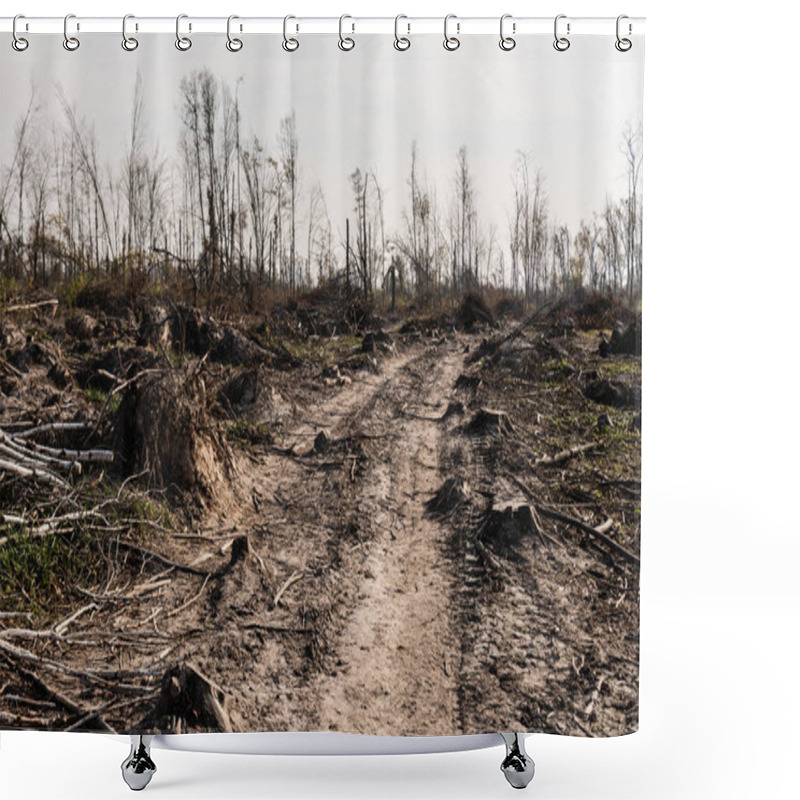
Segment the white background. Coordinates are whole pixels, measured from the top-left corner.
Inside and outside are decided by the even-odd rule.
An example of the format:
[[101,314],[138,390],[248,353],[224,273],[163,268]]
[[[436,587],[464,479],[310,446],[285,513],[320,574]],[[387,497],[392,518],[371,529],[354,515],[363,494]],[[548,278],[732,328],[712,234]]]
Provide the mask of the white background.
[[[797,798],[797,772],[789,770],[800,746],[797,649],[800,625],[798,486],[797,336],[800,307],[796,230],[799,222],[796,36],[800,30],[797,5],[785,3],[632,2],[627,5],[571,0],[567,7],[550,3],[408,0],[403,6],[348,0],[347,6],[299,0],[286,4],[239,1],[236,8],[199,0],[190,5],[139,0],[127,7],[114,0],[76,4],[30,1],[2,13],[166,16],[188,11],[195,15],[440,15],[516,15],[647,16],[645,128],[645,322],[641,697],[641,731],[616,740],[582,740],[545,736],[528,739],[538,770],[527,795],[539,798]],[[509,797],[511,792],[499,771],[501,749],[473,753],[425,756],[325,758],[230,757],[155,751],[159,771],[146,793],[153,798],[476,798]],[[3,732],[0,754],[0,798],[107,798],[131,796],[118,771],[128,746],[103,736]]]

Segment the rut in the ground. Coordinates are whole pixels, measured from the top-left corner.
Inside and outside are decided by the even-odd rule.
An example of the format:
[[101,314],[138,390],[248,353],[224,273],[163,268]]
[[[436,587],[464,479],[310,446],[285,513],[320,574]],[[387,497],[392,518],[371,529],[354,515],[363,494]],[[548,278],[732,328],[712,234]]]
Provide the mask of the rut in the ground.
[[[223,590],[211,593],[204,615],[211,615],[214,633],[199,643],[193,657],[227,693],[236,730],[337,730],[342,732],[432,735],[459,731],[458,682],[462,644],[455,611],[452,561],[448,556],[446,524],[425,515],[426,503],[442,481],[438,463],[444,426],[441,420],[451,398],[454,381],[463,368],[463,343],[449,341],[436,345],[422,343],[382,363],[381,374],[364,374],[311,409],[307,418],[281,436],[275,446],[253,456],[241,469],[241,493],[257,498],[256,511],[244,504],[233,522],[248,533],[251,545],[268,569],[263,576],[247,565],[225,578]],[[314,453],[315,438],[324,429],[327,443],[324,453]],[[273,601],[288,580],[288,588],[278,605]]]
[[458,676],[461,645],[453,607],[453,575],[446,547],[447,531],[442,523],[425,515],[425,502],[440,485],[439,459],[442,419],[454,382],[464,363],[460,347],[447,344],[410,363],[376,393],[357,425],[368,435],[387,438],[358,485],[357,512],[373,534],[356,563],[359,573],[355,607],[332,642],[334,669],[318,676],[314,693],[318,698],[318,728],[355,732],[430,735],[459,731]]

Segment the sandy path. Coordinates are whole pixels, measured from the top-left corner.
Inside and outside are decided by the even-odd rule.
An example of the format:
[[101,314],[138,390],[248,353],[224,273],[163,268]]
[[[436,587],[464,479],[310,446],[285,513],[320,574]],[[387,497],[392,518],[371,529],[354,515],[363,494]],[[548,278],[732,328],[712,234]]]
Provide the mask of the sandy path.
[[457,679],[461,645],[453,614],[453,574],[445,552],[446,528],[424,514],[424,503],[441,483],[438,459],[443,424],[438,420],[446,408],[454,382],[463,365],[462,347],[450,342],[400,366],[372,398],[366,424],[371,434],[387,433],[391,438],[362,480],[359,490],[359,506],[375,533],[360,564],[357,604],[334,641],[338,671],[318,676],[313,694],[318,698],[319,728],[351,732],[431,735],[457,732],[459,726]]

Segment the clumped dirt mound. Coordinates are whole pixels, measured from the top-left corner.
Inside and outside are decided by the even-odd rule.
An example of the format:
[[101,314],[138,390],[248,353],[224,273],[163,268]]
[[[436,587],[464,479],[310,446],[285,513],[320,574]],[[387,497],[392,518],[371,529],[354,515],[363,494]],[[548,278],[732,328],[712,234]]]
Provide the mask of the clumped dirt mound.
[[214,343],[210,350],[210,360],[220,363],[235,365],[252,365],[269,361],[269,354],[239,331],[232,327],[227,326],[214,336]]
[[295,332],[299,331],[303,336],[315,335],[329,337],[347,333],[359,333],[375,322],[370,304],[364,302],[362,295],[353,293],[349,295],[339,286],[332,282],[323,284],[298,296],[288,302],[285,311],[295,322],[293,328]]
[[437,338],[441,336],[446,332],[451,332],[454,327],[455,320],[445,314],[444,315],[434,316],[413,317],[404,322],[399,330],[399,334],[414,339],[425,337]]
[[525,303],[523,299],[516,295],[510,293],[501,297],[494,305],[494,315],[496,319],[508,318],[517,320],[522,319],[525,313]]
[[138,345],[150,345],[156,349],[173,350],[180,354],[191,354],[202,357],[207,354],[212,362],[240,366],[249,366],[270,361],[271,357],[267,350],[244,334],[235,325],[218,323],[198,309],[190,306],[180,305],[169,311],[161,305],[149,305],[143,310],[138,339]]
[[567,299],[561,300],[551,310],[547,318],[550,323],[556,323],[563,318],[570,318],[576,328],[582,330],[595,330],[612,328],[618,321],[625,325],[635,319],[635,314],[624,302],[620,296],[596,291],[580,290]]
[[69,315],[65,321],[65,329],[68,334],[80,340],[87,340],[94,334],[98,326],[97,320],[85,312],[79,312]]
[[195,307],[179,305],[169,314],[168,323],[170,327],[170,337],[175,348],[179,352],[188,352],[201,356],[208,352],[214,342],[217,326]]
[[636,407],[640,406],[641,396],[638,387],[632,386],[617,380],[598,379],[588,382],[583,391],[584,395],[589,399],[601,404],[619,408],[632,406]]
[[146,376],[141,383],[134,384],[126,394],[117,413],[115,423],[115,448],[128,473],[146,470],[151,484],[163,488],[175,488],[189,493],[200,499],[220,499],[228,493],[234,474],[233,456],[218,428],[211,423],[206,408],[205,387],[201,377],[173,372],[164,375]]
[[620,323],[616,325],[612,333],[610,340],[602,339],[598,349],[599,354],[604,357],[617,354],[642,356],[641,318],[639,317],[626,326]]
[[89,310],[97,314],[108,314],[126,317],[131,313],[132,297],[130,289],[121,280],[110,280],[91,281],[79,291],[75,299],[76,307]]
[[363,338],[361,352],[374,354],[383,353],[390,353],[393,349],[393,342],[391,336],[382,330],[368,331]]
[[473,330],[476,325],[484,324],[491,326],[495,325],[494,317],[485,300],[478,292],[469,292],[465,294],[456,314],[456,321],[459,327],[467,331]]
[[75,373],[81,386],[85,388],[93,388],[108,392],[115,386],[117,382],[132,378],[139,373],[145,370],[161,368],[167,368],[169,364],[163,355],[147,348],[133,346],[129,347],[115,346],[104,351]]
[[223,407],[229,408],[235,412],[253,404],[259,397],[261,386],[258,369],[246,369],[233,377],[225,383],[218,393],[217,399]]

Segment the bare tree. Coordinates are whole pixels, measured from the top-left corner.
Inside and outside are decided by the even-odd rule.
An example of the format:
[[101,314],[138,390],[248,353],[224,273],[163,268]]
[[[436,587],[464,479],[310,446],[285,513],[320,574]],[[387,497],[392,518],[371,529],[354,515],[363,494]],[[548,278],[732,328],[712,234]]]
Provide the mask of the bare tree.
[[641,216],[639,187],[642,163],[642,128],[640,123],[636,129],[628,125],[623,135],[622,151],[625,157],[627,170],[627,197],[625,201],[625,213],[626,219],[625,232],[627,287],[628,301],[632,303],[636,287],[641,285],[642,252],[641,247]]
[[354,252],[355,264],[361,284],[362,292],[365,302],[371,301],[375,277],[375,268],[378,261],[382,260],[385,250],[381,237],[381,231],[383,226],[382,213],[382,194],[378,180],[374,173],[362,172],[360,168],[356,168],[350,177],[355,203],[356,227],[355,248]]
[[289,248],[288,279],[290,290],[294,291],[296,287],[296,232],[297,224],[296,215],[299,178],[298,157],[299,143],[296,131],[295,111],[281,121],[278,143],[283,181],[286,187],[286,202],[288,207],[289,223]]
[[99,243],[102,223],[102,234],[106,243],[108,257],[113,260],[116,256],[116,247],[109,222],[106,199],[103,193],[101,168],[98,162],[96,137],[93,129],[88,129],[85,123],[78,119],[75,111],[64,95],[63,90],[59,89],[59,98],[68,124],[73,162],[79,171],[79,176],[88,192],[84,197],[87,204],[84,208],[91,232],[89,241],[95,244],[94,260],[99,267]]
[[404,211],[405,231],[397,237],[395,243],[401,252],[409,261],[415,277],[418,293],[424,301],[430,295],[439,278],[435,275],[436,235],[437,225],[434,210],[434,202],[432,196],[419,174],[418,154],[416,142],[412,142],[410,168],[408,182],[411,207]]

